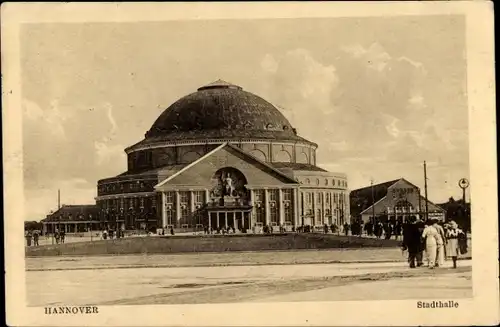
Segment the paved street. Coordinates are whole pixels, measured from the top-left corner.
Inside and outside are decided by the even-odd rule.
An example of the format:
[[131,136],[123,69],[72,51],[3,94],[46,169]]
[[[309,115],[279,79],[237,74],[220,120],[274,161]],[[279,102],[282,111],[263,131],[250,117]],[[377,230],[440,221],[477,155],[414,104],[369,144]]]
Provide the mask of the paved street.
[[[143,256],[52,258],[27,258],[27,278],[28,304],[34,306],[65,304],[136,304],[199,303],[249,301],[355,300],[418,298],[456,298],[472,296],[470,274],[471,260],[460,260],[460,269],[454,270],[446,267],[434,270],[425,268],[408,269],[405,262],[339,263],[318,263],[331,255],[333,251],[298,251],[296,252],[211,254],[178,256]],[[147,267],[153,262],[160,262],[167,259],[178,261],[183,265],[167,267]],[[260,265],[242,265],[242,263],[260,258]],[[209,262],[225,262],[228,266],[208,266]],[[124,265],[141,262],[143,263],[133,268],[123,269]],[[355,257],[353,250],[341,251],[345,256]],[[269,264],[269,258],[274,258],[285,264]],[[306,254],[316,260],[303,263]],[[89,269],[93,266],[97,267],[104,262],[108,263],[101,269]],[[201,259],[206,265],[191,265]],[[236,258],[246,258],[238,266]],[[61,270],[46,270],[52,265]]]
[[207,253],[163,254],[147,255],[87,256],[30,257],[26,258],[26,269],[31,270],[85,269],[137,267],[181,267],[204,266],[245,265],[300,264],[351,262],[403,261],[405,257],[399,248],[375,248],[373,249],[339,249],[319,250],[281,251],[237,252]]

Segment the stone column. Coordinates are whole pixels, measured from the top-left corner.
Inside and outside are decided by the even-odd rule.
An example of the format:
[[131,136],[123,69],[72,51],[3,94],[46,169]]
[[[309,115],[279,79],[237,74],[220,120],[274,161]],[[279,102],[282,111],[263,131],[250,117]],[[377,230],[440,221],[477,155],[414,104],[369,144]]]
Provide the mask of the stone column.
[[[190,193],[190,213],[192,219],[194,217],[195,207],[195,192],[191,190]],[[193,223],[195,226],[198,222],[193,219],[190,220],[194,222]],[[195,227],[194,225],[193,227]]]
[[298,202],[299,194],[299,189],[297,188],[295,189],[293,189],[293,204],[292,206],[293,210],[292,215],[293,219],[293,223],[296,229],[299,224],[298,222],[299,220],[299,210],[300,212],[299,205],[299,200]]
[[175,202],[176,210],[176,226],[179,227],[179,222],[181,218],[181,214],[180,199],[180,192],[176,190],[175,193],[175,198],[176,204]]
[[264,190],[265,196],[264,195],[265,207],[265,224],[268,225],[270,224],[270,214],[269,197],[269,191],[267,188]]
[[331,221],[332,225],[334,222],[334,213],[333,209],[334,210],[333,198],[333,194],[332,192],[328,193],[330,194],[330,207]]
[[322,213],[322,220],[323,226],[326,223],[325,220],[328,219],[325,214],[325,209],[326,195],[324,191],[322,193],[321,191],[322,201],[321,205]]
[[249,228],[252,228],[253,224],[254,218],[256,215],[255,199],[255,196],[254,191],[252,188],[250,191],[250,204],[252,207],[249,217]]
[[209,203],[210,194],[208,189],[206,189],[205,192],[205,196],[204,203]]
[[166,211],[166,196],[165,192],[162,192],[161,195],[161,210],[162,224],[161,228],[165,228],[168,225]]
[[280,225],[284,225],[285,220],[284,213],[284,197],[283,190],[280,188],[278,191],[278,196],[279,214],[279,223]]
[[316,225],[317,207],[317,196],[316,191],[313,191],[312,194],[313,195],[312,202],[313,218],[312,216],[313,221],[312,222],[312,226],[314,226]]

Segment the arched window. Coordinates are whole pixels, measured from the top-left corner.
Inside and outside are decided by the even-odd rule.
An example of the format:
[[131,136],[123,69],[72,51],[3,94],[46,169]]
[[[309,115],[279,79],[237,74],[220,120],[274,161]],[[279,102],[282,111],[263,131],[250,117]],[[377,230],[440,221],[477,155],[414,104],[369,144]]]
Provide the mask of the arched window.
[[252,150],[250,152],[251,155],[260,160],[265,162],[267,159],[265,153],[260,150],[256,149]]
[[301,163],[305,164],[309,163],[308,157],[306,153],[302,152],[297,155],[297,163]]
[[291,162],[291,158],[290,154],[286,151],[283,150],[276,153],[273,159],[274,162]]

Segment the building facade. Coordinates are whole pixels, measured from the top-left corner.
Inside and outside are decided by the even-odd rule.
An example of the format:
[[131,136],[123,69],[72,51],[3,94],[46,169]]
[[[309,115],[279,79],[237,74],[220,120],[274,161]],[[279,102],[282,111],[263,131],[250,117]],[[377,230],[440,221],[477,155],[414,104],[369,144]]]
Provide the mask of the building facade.
[[82,233],[101,229],[101,224],[98,207],[95,205],[62,205],[59,209],[52,213],[48,214],[46,218],[41,221],[43,234],[52,234],[56,231],[63,231],[66,233]]
[[351,215],[355,219],[361,220],[365,223],[374,219],[382,222],[398,220],[404,222],[411,216],[424,220],[426,219],[426,209],[429,218],[434,218],[444,222],[446,213],[444,209],[427,200],[422,196],[419,188],[403,178],[354,190],[350,194]]
[[134,229],[177,228],[186,229],[204,226],[211,228],[233,227],[240,230],[258,229],[265,225],[273,227],[284,226],[290,228],[303,225],[318,226],[335,223],[342,224],[350,219],[347,178],[345,174],[329,172],[315,165],[318,145],[301,137],[279,110],[267,101],[232,84],[220,80],[203,87],[175,102],[161,114],[140,142],[125,149],[128,159],[128,170],[117,176],[99,180],[96,201],[102,225],[109,228]]

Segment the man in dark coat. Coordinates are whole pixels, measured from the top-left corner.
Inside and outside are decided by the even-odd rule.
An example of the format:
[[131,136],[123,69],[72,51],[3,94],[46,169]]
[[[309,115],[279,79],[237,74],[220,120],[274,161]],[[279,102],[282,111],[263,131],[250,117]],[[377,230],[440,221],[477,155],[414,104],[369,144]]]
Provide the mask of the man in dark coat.
[[425,241],[421,236],[425,227],[426,227],[424,222],[422,220],[418,219],[417,219],[415,223],[416,226],[419,234],[420,240],[420,246],[419,251],[416,258],[417,260],[417,265],[418,267],[423,266],[423,252],[425,249]]
[[417,256],[421,249],[421,234],[418,229],[416,222],[412,218],[412,221],[405,225],[403,232],[403,250],[408,250],[408,259],[410,268],[415,268],[418,261]]

